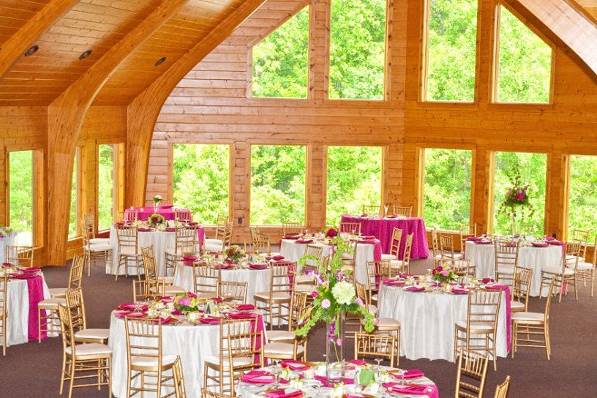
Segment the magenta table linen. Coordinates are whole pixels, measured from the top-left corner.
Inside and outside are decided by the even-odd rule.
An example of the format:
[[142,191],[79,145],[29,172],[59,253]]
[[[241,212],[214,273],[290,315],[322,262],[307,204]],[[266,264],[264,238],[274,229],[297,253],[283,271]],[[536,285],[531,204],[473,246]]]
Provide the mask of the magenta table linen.
[[[40,275],[27,279],[29,300],[28,336],[29,341],[37,341],[39,336],[38,323],[38,305],[40,301],[44,300],[43,285],[43,279]],[[42,329],[47,329],[46,324],[46,319],[45,315],[42,315]],[[42,339],[46,339],[48,334],[44,331],[41,336]]]
[[506,324],[507,335],[507,346],[508,352],[511,352],[511,332],[512,334],[511,328],[511,319],[512,315],[511,306],[511,297],[510,286],[503,284],[496,284],[487,287],[487,290],[500,290],[504,292],[506,305],[506,319],[507,325]]
[[[125,209],[125,219],[127,219],[128,214],[133,213],[137,213],[137,219],[141,221],[146,221],[152,214],[156,213],[153,207],[146,207],[142,208]],[[157,214],[161,215],[167,220],[175,220],[175,212],[173,208],[158,208]],[[190,217],[190,210],[186,209],[179,209],[178,212],[183,213],[188,212]]]
[[429,252],[426,233],[426,228],[423,219],[415,217],[403,218],[374,218],[343,215],[340,222],[361,223],[361,234],[366,235],[373,235],[381,241],[381,247],[384,253],[389,253],[391,244],[391,240],[394,227],[400,228],[403,232],[400,248],[400,259],[404,258],[403,257],[407,234],[413,233],[413,245],[411,251],[411,259],[424,259],[428,257]]

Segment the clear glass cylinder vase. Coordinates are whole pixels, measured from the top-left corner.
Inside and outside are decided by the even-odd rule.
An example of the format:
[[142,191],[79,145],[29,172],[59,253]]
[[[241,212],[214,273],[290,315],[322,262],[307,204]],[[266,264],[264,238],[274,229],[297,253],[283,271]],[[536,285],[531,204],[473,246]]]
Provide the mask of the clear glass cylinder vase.
[[345,318],[345,313],[340,313],[336,316],[335,321],[326,323],[326,375],[329,381],[340,380],[344,378],[345,361],[344,356],[344,343],[343,338]]

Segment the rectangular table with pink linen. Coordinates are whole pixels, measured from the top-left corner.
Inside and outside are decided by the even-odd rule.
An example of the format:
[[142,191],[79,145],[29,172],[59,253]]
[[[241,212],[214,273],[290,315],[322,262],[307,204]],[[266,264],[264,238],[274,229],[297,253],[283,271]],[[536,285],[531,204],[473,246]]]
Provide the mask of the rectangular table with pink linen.
[[413,241],[411,253],[411,259],[424,259],[428,257],[429,253],[425,224],[422,218],[417,217],[397,218],[364,217],[358,216],[343,215],[341,219],[341,223],[361,223],[361,235],[372,235],[381,241],[382,249],[384,253],[389,253],[391,245],[392,234],[395,227],[401,229],[403,233],[400,248],[400,259],[404,258],[403,257],[407,234],[413,233]]

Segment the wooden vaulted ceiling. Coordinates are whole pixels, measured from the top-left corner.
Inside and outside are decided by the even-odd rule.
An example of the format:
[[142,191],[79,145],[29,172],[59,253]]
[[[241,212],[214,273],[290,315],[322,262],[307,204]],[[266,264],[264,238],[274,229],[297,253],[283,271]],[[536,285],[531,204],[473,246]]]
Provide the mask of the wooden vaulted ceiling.
[[[87,69],[136,26],[160,4],[161,0],[74,0],[72,7],[54,21],[38,39],[29,44],[40,47],[32,56],[21,55],[0,79],[0,105],[48,105],[75,81],[83,75]],[[245,0],[188,0],[184,6],[139,47],[114,71],[96,99],[95,104],[127,104],[228,15],[234,11]],[[0,0],[0,46],[5,43],[54,0]],[[91,55],[84,59],[78,59],[86,50],[92,50]],[[155,65],[161,57],[167,57],[163,63]]]

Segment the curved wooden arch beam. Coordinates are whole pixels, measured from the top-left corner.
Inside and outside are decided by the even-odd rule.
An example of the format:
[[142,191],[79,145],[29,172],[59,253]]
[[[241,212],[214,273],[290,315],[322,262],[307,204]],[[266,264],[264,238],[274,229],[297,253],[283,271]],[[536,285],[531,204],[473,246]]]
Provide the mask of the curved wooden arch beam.
[[267,0],[246,0],[241,5],[221,22],[193,47],[187,52],[130,103],[127,108],[127,134],[125,207],[136,205],[141,206],[144,202],[150,148],[154,127],[162,107],[169,95],[183,77],[198,63],[225,39],[244,21]]
[[132,52],[142,44],[158,29],[174,15],[188,0],[163,0],[158,7],[107,52],[57,98],[48,107],[47,169],[48,227],[47,258],[49,264],[62,264],[65,258],[69,219],[71,180],[75,148],[85,116],[94,99],[115,70],[123,63]]
[[78,0],[52,0],[47,4],[23,25],[20,29],[1,45],[0,50],[0,77],[2,77],[33,43],[36,40],[54,24],[54,22],[71,9],[74,5],[78,3]]

